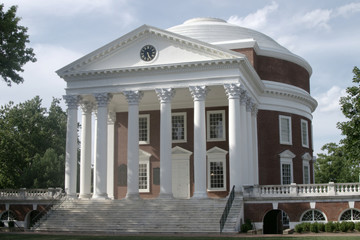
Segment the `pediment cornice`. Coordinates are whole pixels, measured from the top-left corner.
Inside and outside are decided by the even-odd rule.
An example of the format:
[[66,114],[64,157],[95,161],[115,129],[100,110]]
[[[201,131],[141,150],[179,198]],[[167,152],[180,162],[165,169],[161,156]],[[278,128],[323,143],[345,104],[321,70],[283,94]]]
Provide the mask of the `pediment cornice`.
[[[129,45],[133,42],[139,39],[151,36],[153,36],[166,39],[174,44],[181,45],[182,47],[195,52],[201,52],[202,54],[206,54],[216,56],[220,59],[229,59],[244,58],[243,54],[235,52],[216,46],[194,39],[187,37],[154,27],[146,25],[144,25],[94,51],[66,66],[58,70],[57,73],[60,77],[83,74],[80,70],[85,66],[101,60],[115,52]],[[141,71],[156,68],[154,69],[162,68],[159,66],[146,66],[142,67],[135,67],[123,69],[106,69],[94,72],[98,73],[102,72],[127,71]],[[170,66],[163,66],[162,67],[167,68]],[[175,69],[178,65],[174,65]],[[89,73],[87,74],[93,74],[93,72]]]

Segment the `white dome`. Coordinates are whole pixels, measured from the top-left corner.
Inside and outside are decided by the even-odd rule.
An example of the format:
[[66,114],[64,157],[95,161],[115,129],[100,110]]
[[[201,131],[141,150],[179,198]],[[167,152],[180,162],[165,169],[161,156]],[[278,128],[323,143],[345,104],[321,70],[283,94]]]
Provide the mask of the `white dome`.
[[166,29],[171,32],[209,43],[213,45],[217,45],[227,49],[236,49],[254,47],[255,41],[259,48],[256,54],[283,59],[296,63],[306,68],[311,75],[311,67],[304,59],[294,54],[284,47],[268,36],[257,31],[229,23],[224,20],[216,18],[195,18],[184,22],[183,24]]

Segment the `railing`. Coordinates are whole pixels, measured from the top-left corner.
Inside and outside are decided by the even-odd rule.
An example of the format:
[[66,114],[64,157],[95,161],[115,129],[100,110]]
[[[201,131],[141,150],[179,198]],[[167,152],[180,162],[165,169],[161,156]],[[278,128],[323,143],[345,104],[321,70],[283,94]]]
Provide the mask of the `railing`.
[[233,186],[229,196],[224,210],[220,220],[220,233],[222,233],[224,227],[229,213],[234,199],[235,197],[235,186]]
[[37,189],[27,189],[23,188],[21,189],[0,189],[0,199],[3,200],[19,200],[17,199],[26,200],[50,200],[56,198],[60,194],[62,194],[62,189],[60,188]]
[[289,185],[264,185],[244,186],[243,189],[244,197],[299,197],[322,196],[339,196],[360,195],[360,183],[337,183],[331,182],[327,184],[297,184],[293,183]]
[[[66,194],[65,192],[61,192],[61,194],[58,194],[48,205],[33,218],[31,219],[30,228],[36,229],[37,228],[40,226],[40,220],[46,220],[48,216],[48,213],[50,210],[54,210],[62,204],[66,199]],[[54,207],[55,206],[57,207]]]

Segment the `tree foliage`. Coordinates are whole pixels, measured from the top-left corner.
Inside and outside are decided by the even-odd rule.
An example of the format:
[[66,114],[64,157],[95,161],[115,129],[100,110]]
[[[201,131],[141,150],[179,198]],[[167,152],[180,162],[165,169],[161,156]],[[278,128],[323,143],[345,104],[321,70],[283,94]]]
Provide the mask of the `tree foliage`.
[[354,75],[353,80],[354,86],[351,86],[346,89],[347,96],[341,98],[340,103],[342,112],[348,121],[337,123],[337,126],[341,131],[344,138],[340,141],[340,145],[333,143],[329,143],[323,146],[321,150],[327,150],[327,154],[319,154],[315,167],[315,178],[317,183],[324,183],[332,181],[335,182],[355,182],[359,181],[360,145],[360,70],[355,66],[353,70]]
[[34,62],[36,61],[35,55],[32,48],[27,48],[26,45],[29,41],[29,37],[27,34],[27,28],[23,26],[19,25],[20,18],[16,16],[17,6],[11,6],[7,12],[4,12],[4,4],[0,4],[0,75],[7,84],[10,87],[12,82],[18,84],[23,82],[25,80],[18,73],[23,71],[22,67],[29,61]]
[[[63,165],[65,149],[66,133],[66,114],[59,105],[59,99],[54,99],[49,110],[41,106],[41,100],[38,96],[30,100],[16,105],[12,102],[0,107],[0,188],[12,188],[27,187],[27,188],[44,186],[39,182],[40,180],[52,184],[51,180],[44,180],[45,175],[52,178],[57,178],[53,168],[52,167],[62,165],[57,171],[63,179]],[[62,179],[60,185],[49,185],[45,187],[60,187],[64,184]],[[45,167],[44,162],[51,163],[55,165]],[[43,172],[48,170],[51,174]]]

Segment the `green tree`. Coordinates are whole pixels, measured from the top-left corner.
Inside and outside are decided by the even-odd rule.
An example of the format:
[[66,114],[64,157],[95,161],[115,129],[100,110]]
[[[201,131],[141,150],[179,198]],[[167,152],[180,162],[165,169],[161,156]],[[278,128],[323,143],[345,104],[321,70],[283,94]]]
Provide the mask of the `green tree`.
[[[53,159],[55,166],[57,161],[61,161],[65,152],[66,130],[66,114],[59,105],[59,100],[54,98],[49,111],[41,105],[41,100],[38,96],[28,101],[15,105],[11,102],[0,108],[0,188],[13,188],[26,187],[30,188],[35,186],[35,179],[40,179],[37,175],[46,175],[43,171],[48,169],[43,167],[41,171],[35,171],[39,166],[43,166],[42,162],[49,162],[49,159]],[[63,166],[57,170],[59,174],[63,175]],[[55,175],[48,175],[55,178]],[[47,186],[51,188],[57,186]],[[52,151],[47,153],[50,148]],[[55,158],[54,154],[58,155]]]
[[29,37],[27,34],[27,28],[23,26],[19,25],[20,18],[16,16],[17,6],[11,6],[7,12],[4,12],[4,4],[0,4],[0,75],[7,84],[9,86],[11,86],[12,82],[18,84],[23,82],[25,80],[18,73],[25,71],[21,68],[29,61],[34,62],[36,61],[35,55],[32,48],[27,48],[26,45],[29,41]]
[[360,144],[360,70],[355,66],[353,70],[354,75],[353,80],[354,86],[346,88],[347,96],[341,98],[340,103],[342,112],[348,121],[341,122],[337,123],[337,126],[341,131],[344,138],[340,141],[340,145],[333,143],[329,143],[323,146],[321,150],[326,150],[327,154],[319,154],[315,167],[315,178],[317,183],[324,183],[332,181],[335,182],[355,182],[359,181]]

